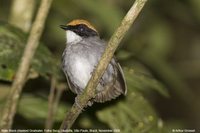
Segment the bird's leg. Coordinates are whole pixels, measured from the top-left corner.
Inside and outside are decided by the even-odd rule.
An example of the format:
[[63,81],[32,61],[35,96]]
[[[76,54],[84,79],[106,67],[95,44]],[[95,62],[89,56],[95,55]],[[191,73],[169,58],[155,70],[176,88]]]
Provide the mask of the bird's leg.
[[[79,102],[78,95],[75,99],[75,103],[78,108],[82,111],[85,111],[83,106],[82,108],[79,104]],[[94,102],[91,98],[91,101],[90,99],[85,107],[90,106],[90,108],[93,104]]]
[[89,100],[91,101],[88,101],[87,105],[91,107],[93,104],[94,103],[93,100]]
[[93,69],[90,73],[91,77],[92,76],[96,68],[96,64]]
[[85,107],[81,107],[79,104],[79,95],[83,93],[82,89],[79,88],[78,90],[78,86],[76,90],[77,96],[75,98],[75,103],[79,109],[82,109],[80,110],[84,111],[84,108],[88,106],[92,106],[93,104],[93,100],[92,99],[88,101],[87,105]]

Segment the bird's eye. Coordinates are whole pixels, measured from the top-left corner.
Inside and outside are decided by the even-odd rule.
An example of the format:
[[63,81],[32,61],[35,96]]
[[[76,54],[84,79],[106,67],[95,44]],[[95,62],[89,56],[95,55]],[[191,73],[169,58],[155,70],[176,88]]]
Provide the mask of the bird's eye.
[[81,25],[80,24],[79,29],[80,31],[84,31],[84,27]]
[[83,31],[85,29],[82,27],[80,27],[80,31]]

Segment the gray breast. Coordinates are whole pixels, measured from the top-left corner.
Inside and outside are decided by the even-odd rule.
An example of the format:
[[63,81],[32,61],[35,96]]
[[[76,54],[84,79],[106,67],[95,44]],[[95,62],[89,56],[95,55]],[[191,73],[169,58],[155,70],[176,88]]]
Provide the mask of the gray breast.
[[[98,38],[87,38],[75,44],[68,44],[63,54],[63,70],[68,80],[68,83],[72,91],[77,94],[80,94],[86,86],[90,78],[93,71],[97,65],[98,62],[101,56],[104,51],[106,44]],[[117,63],[114,58],[113,58],[108,66],[108,67],[101,79],[96,89],[97,94],[95,97],[94,101],[97,102],[103,102],[108,101],[117,97],[122,94],[125,94],[127,89],[121,68]]]
[[84,89],[88,82],[91,76],[92,72],[96,66],[98,62],[105,47],[105,44],[101,41],[97,37],[95,41],[94,38],[87,38],[89,39],[84,39],[81,41],[75,44],[68,44],[63,54],[63,69],[65,73],[68,77],[71,82],[81,89]]

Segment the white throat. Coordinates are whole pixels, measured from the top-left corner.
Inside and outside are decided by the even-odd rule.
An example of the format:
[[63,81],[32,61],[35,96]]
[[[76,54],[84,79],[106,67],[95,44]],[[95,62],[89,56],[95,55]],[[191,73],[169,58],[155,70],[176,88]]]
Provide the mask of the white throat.
[[78,42],[82,40],[81,36],[78,35],[72,31],[68,30],[67,29],[66,34],[67,43],[74,43]]

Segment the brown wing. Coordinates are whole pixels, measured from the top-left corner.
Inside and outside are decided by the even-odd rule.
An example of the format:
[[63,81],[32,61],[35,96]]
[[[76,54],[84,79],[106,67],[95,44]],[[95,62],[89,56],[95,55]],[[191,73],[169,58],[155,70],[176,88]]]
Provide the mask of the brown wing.
[[94,99],[95,102],[101,102],[101,103],[106,101],[110,101],[110,100],[114,99],[120,95],[123,94],[125,95],[127,92],[127,88],[123,72],[121,67],[118,62],[117,64],[114,58],[111,62],[111,64],[113,67],[115,72],[114,77],[112,82],[108,83],[104,86],[104,90],[98,93],[97,94],[95,98]]
[[120,85],[120,89],[121,88],[123,94],[126,95],[127,91],[127,86],[125,81],[125,77],[122,69],[119,63],[117,63],[118,75],[118,81]]

